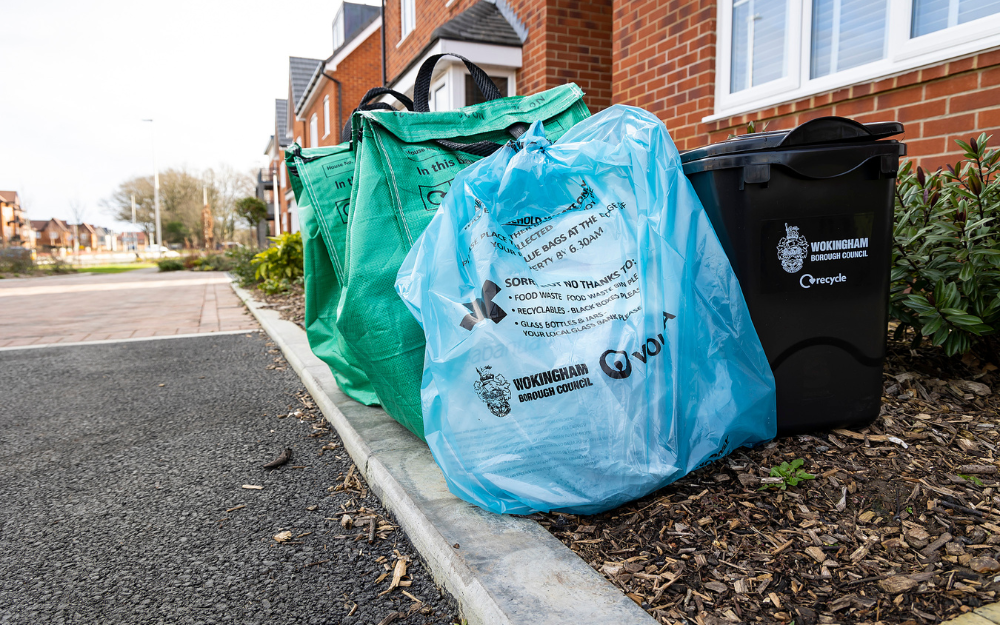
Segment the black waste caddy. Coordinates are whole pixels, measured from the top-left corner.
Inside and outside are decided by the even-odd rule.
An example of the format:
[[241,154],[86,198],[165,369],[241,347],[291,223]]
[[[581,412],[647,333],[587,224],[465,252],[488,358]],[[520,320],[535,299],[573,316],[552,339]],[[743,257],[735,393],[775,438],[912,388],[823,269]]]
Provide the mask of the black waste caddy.
[[739,279],[748,307],[776,380],[778,433],[782,435],[867,423],[879,415],[885,352],[895,177],[906,145],[886,138],[903,133],[903,124],[892,122],[862,124],[840,117],[822,117],[802,124],[792,130],[749,134],[681,154],[683,167],[705,207]]

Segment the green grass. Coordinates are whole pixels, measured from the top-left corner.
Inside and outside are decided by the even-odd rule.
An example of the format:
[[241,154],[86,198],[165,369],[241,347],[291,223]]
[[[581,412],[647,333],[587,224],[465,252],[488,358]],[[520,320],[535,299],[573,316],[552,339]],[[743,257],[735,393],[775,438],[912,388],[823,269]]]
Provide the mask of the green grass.
[[77,268],[79,272],[110,274],[119,273],[144,268],[156,267],[156,263],[131,263],[127,264],[117,264]]

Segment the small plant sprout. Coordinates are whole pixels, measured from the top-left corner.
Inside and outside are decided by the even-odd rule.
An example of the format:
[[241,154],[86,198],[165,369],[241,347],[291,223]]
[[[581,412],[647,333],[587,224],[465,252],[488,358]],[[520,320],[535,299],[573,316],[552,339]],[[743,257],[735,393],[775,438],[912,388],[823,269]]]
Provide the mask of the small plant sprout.
[[790,463],[782,461],[781,465],[772,468],[770,472],[770,477],[779,478],[783,479],[781,483],[769,484],[763,486],[758,490],[764,490],[768,488],[775,487],[786,490],[788,486],[796,486],[801,482],[805,480],[815,479],[816,476],[801,469],[804,463],[803,459],[799,458],[794,460]]

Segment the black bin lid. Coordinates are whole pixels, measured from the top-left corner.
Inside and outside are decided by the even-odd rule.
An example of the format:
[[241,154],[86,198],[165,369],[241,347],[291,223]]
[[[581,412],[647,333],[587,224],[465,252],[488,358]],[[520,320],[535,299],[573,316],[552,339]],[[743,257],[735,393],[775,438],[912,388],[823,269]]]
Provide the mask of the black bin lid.
[[892,121],[863,124],[847,118],[832,116],[827,116],[808,121],[792,129],[748,134],[724,141],[681,153],[682,164],[716,156],[770,150],[809,147],[826,144],[858,143],[871,142],[903,133],[904,129],[901,123]]

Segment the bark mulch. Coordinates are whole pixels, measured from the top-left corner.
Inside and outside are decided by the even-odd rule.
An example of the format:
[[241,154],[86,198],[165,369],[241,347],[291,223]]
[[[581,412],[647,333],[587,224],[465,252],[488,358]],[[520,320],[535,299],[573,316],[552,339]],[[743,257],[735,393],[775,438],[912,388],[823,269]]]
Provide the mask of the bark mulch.
[[279,312],[281,319],[292,321],[304,329],[304,291],[302,286],[293,286],[291,289],[282,293],[271,295],[266,294],[258,289],[255,294],[255,297],[263,300],[266,306]]
[[[740,450],[642,499],[599,515],[538,514],[532,516],[661,623],[793,623],[800,625],[819,623],[937,623],[1000,598],[1000,459],[998,429],[1000,371],[973,357],[946,359],[935,349],[910,350],[908,346],[891,345],[885,370],[882,414],[869,427],[779,439],[754,450]],[[802,458],[802,469],[815,476],[783,491],[767,480],[773,467]]]

